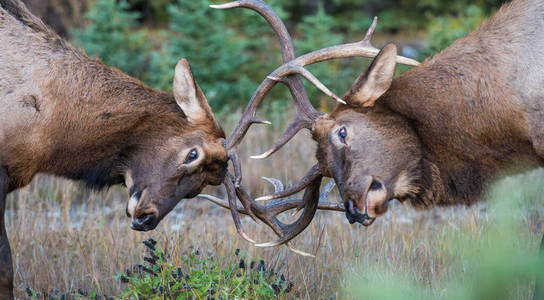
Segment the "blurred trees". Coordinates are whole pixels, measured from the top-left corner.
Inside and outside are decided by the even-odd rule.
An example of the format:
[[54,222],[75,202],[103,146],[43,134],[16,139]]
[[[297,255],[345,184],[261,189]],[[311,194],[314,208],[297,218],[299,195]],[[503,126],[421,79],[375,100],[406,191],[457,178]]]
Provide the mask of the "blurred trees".
[[105,64],[119,68],[130,75],[145,79],[147,77],[145,66],[146,55],[150,51],[150,47],[146,42],[146,37],[145,33],[139,30],[135,30],[136,20],[139,17],[137,13],[128,11],[129,5],[125,0],[117,2],[110,0],[96,0],[92,7],[85,15],[89,25],[84,29],[79,29],[75,28],[71,32],[75,44],[83,47],[89,56],[100,58]]
[[469,5],[457,16],[446,15],[437,17],[427,26],[427,45],[423,53],[423,56],[431,55],[444,49],[454,41],[465,36],[480,25],[485,20],[486,15],[483,9],[475,5]]
[[[178,60],[183,57],[190,61],[196,78],[207,96],[214,110],[227,111],[244,107],[252,93],[265,76],[281,64],[281,56],[273,32],[262,18],[252,11],[239,9],[222,11],[209,8],[209,4],[221,2],[215,1],[172,0],[84,0],[90,3],[83,27],[70,30],[74,44],[84,47],[90,56],[97,56],[109,65],[117,66],[124,71],[141,79],[159,89],[171,90],[173,71]],[[449,1],[425,0],[264,0],[278,12],[293,35],[297,55],[335,44],[355,41],[362,38],[374,15],[380,16],[376,35],[382,35],[387,40],[399,41],[399,36],[422,36],[420,32],[425,32],[426,39],[418,49],[420,59],[437,52],[474,29],[505,0],[453,0]],[[349,59],[320,63],[308,68],[332,90],[341,95],[363,69],[364,59]],[[333,104],[314,88],[307,84],[310,99],[324,110],[331,108]],[[284,99],[289,97],[285,88],[275,88],[269,97]],[[58,6],[73,2],[66,0],[46,0],[47,5]]]
[[168,38],[159,52],[154,53],[152,62],[153,68],[150,81],[155,87],[166,90],[171,89],[174,68],[178,60],[183,57],[190,61],[194,73],[210,102],[220,106],[224,105],[225,99],[241,99],[246,97],[240,90],[240,79],[244,74],[241,68],[247,61],[247,55],[244,51],[245,43],[238,41],[232,29],[225,27],[225,13],[209,8],[209,4],[205,1],[179,0],[168,6],[168,12],[170,17]]
[[[326,13],[324,7],[320,5],[316,14],[305,16],[295,29],[300,38],[295,40],[295,48],[297,56],[322,48],[340,44],[344,42],[344,36],[338,32],[334,18]],[[353,80],[347,80],[345,74],[351,72],[350,65],[345,63],[345,61],[335,61],[316,64],[307,68],[325,85],[335,91],[341,93],[347,90],[351,84]],[[310,99],[324,109],[327,104],[328,97],[324,95],[312,86],[311,84],[304,80],[304,83]],[[334,76],[329,75],[334,74]]]

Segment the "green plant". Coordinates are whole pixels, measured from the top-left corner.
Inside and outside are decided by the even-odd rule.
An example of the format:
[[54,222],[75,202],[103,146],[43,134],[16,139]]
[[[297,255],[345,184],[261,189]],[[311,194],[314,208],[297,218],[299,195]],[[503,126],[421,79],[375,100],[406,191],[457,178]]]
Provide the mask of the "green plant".
[[143,242],[148,249],[149,256],[144,257],[145,263],[136,266],[116,278],[127,285],[124,291],[118,297],[122,299],[130,298],[139,299],[201,299],[206,298],[233,299],[237,298],[250,299],[270,299],[283,294],[290,293],[293,283],[287,281],[283,275],[278,276],[273,270],[268,270],[263,260],[257,259],[252,260],[250,264],[246,263],[247,258],[238,248],[234,254],[241,257],[238,264],[223,265],[220,261],[209,255],[204,255],[198,250],[186,256],[181,257],[184,266],[174,266],[170,260],[169,255],[151,239]]
[[128,11],[129,6],[126,0],[117,1],[105,0],[97,0],[85,16],[89,24],[83,29],[75,29],[71,30],[72,39],[75,44],[83,47],[89,56],[95,56],[102,60],[106,65],[114,66],[129,74],[142,79],[146,77],[146,63],[149,59],[149,46],[144,32],[136,29],[136,20],[138,17],[138,13]]

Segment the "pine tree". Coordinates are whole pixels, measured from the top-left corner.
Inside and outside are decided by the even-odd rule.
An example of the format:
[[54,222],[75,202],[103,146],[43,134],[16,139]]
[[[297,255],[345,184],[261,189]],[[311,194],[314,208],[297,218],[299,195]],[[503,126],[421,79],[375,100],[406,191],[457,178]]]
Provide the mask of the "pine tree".
[[145,34],[141,31],[136,30],[136,20],[139,14],[127,11],[129,7],[126,0],[117,1],[105,0],[97,0],[86,14],[86,18],[89,24],[85,29],[75,29],[71,31],[73,42],[77,45],[83,47],[88,55],[92,57],[95,56],[102,60],[105,64],[117,67],[123,71],[138,78],[145,79],[146,70],[145,63],[149,58],[148,54],[150,49],[147,44]]
[[168,33],[169,37],[161,52],[154,54],[152,60],[151,82],[155,87],[166,90],[171,90],[174,69],[177,62],[180,58],[186,58],[190,63],[196,79],[206,95],[210,104],[220,110],[227,104],[231,104],[249,98],[240,92],[240,86],[243,74],[240,70],[241,66],[247,62],[247,56],[244,52],[244,43],[236,38],[233,32],[225,23],[224,12],[209,8],[209,1],[178,0],[168,8],[170,22]]

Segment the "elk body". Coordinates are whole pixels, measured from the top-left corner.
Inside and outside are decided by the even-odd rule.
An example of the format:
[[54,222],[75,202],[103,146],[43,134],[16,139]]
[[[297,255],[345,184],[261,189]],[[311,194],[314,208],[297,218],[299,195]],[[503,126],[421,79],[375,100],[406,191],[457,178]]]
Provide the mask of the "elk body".
[[515,0],[498,11],[494,17],[468,36],[457,41],[447,49],[393,80],[396,47],[390,44],[383,49],[366,72],[360,76],[343,98],[349,105],[340,105],[329,115],[316,121],[313,135],[318,144],[317,158],[322,173],[334,178],[342,194],[349,222],[360,222],[367,225],[386,211],[388,201],[394,198],[407,200],[419,207],[449,204],[471,204],[480,200],[489,182],[501,176],[541,166],[544,161],[544,74],[544,38],[544,2],[535,0]]
[[224,179],[228,157],[224,144],[224,132],[216,122],[204,95],[194,80],[188,62],[182,59],[176,67],[173,87],[174,95],[155,90],[113,68],[108,67],[72,47],[30,13],[19,0],[0,0],[0,242],[0,299],[11,298],[13,277],[9,242],[6,233],[4,215],[6,195],[28,184],[37,173],[46,173],[81,181],[92,187],[99,188],[125,183],[131,197],[126,211],[132,218],[132,228],[138,230],[151,230],[183,198],[195,197],[207,184],[220,184]]
[[[419,65],[397,55],[397,47],[390,43],[380,51],[371,45],[370,40],[376,24],[372,25],[363,41],[326,48],[294,58],[290,37],[284,25],[269,7],[259,0],[239,0],[216,8],[246,7],[254,10],[266,18],[280,40],[284,63],[265,79],[254,94],[241,121],[229,140],[232,145],[242,139],[256,115],[257,108],[277,81],[287,84],[292,91],[297,110],[295,119],[271,149],[255,158],[266,158],[285,144],[301,129],[308,128],[317,144],[317,164],[297,183],[290,188],[258,199],[272,201],[266,205],[258,204],[240,185],[235,190],[245,209],[212,198],[215,203],[231,208],[235,221],[239,212],[255,216],[271,227],[281,237],[278,241],[259,245],[269,247],[287,243],[309,225],[317,209],[344,211],[350,223],[357,222],[367,226],[386,212],[391,199],[408,200],[417,207],[427,208],[434,205],[471,204],[481,199],[488,184],[498,177],[542,166],[544,162],[544,38],[544,2],[537,0],[515,0],[501,8],[494,17],[468,36],[457,41],[450,47]],[[353,56],[375,57],[372,63],[356,80],[341,100],[331,92],[306,70],[304,66],[335,58]],[[318,113],[310,104],[303,88],[294,86],[292,76],[300,75],[340,102],[331,114]],[[318,188],[322,177],[332,177],[336,183],[343,201],[343,208],[320,200]],[[305,211],[295,223],[288,225],[279,222],[275,215],[294,208]],[[396,63],[418,65],[394,79]],[[304,199],[281,200],[304,189]]]

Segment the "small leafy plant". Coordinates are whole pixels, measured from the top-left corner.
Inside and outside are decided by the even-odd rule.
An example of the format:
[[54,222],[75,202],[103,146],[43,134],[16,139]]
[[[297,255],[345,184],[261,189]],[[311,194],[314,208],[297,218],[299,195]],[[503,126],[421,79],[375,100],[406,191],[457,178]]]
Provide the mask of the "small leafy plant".
[[176,266],[171,263],[169,256],[154,240],[150,239],[143,242],[147,248],[149,256],[144,256],[144,264],[139,264],[116,277],[127,286],[118,298],[125,299],[129,298],[138,299],[264,299],[269,299],[290,293],[293,287],[293,283],[286,280],[284,276],[268,269],[264,261],[259,259],[254,259],[246,264],[247,256],[237,249],[234,254],[240,258],[238,263],[223,265],[220,261],[209,255],[205,255],[197,251],[181,258],[184,266]]

